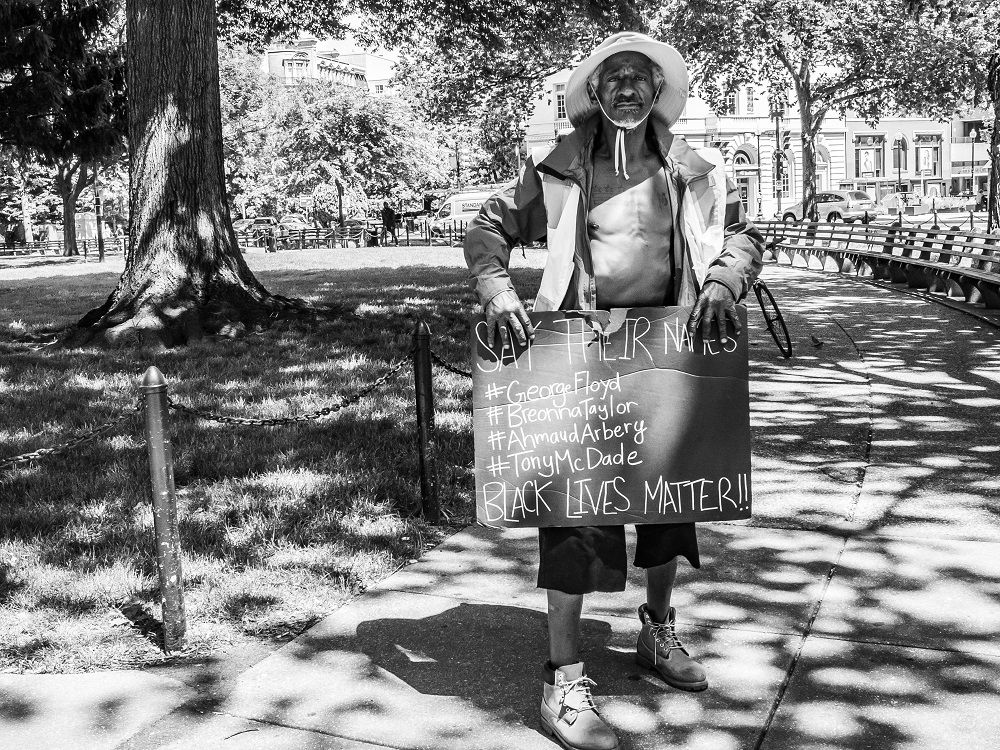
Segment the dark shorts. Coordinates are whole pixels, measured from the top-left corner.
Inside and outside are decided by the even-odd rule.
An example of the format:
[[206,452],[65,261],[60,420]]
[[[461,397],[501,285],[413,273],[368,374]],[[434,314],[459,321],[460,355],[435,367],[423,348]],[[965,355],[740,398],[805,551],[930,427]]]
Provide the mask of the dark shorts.
[[[553,589],[572,594],[582,594],[598,591],[616,592],[625,590],[626,582],[627,559],[624,526],[601,526],[597,527],[539,528],[539,547],[540,559],[537,583],[538,588]],[[700,562],[695,524],[690,523],[674,524],[645,524],[636,526],[637,544],[633,563],[636,567],[649,568],[665,564],[679,556],[685,557],[694,568],[700,568]]]

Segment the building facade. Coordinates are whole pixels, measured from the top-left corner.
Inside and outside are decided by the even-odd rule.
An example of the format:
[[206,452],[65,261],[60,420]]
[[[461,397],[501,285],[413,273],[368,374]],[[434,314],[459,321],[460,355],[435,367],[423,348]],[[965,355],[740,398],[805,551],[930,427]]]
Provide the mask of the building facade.
[[393,53],[367,51],[359,48],[351,41],[323,41],[308,36],[288,44],[271,46],[265,51],[263,65],[268,73],[282,81],[286,85],[296,85],[305,80],[327,80],[379,94],[383,93],[389,88],[395,63]]
[[[873,127],[860,118],[827,116],[816,139],[816,191],[851,189],[866,191],[877,202],[893,192],[914,192],[929,199],[940,196],[975,194],[986,188],[989,165],[982,129],[982,113],[969,113],[946,122],[916,117],[887,117]],[[802,161],[801,128],[797,109],[789,106],[779,119],[772,117],[764,88],[747,85],[729,95],[725,112],[715,112],[698,96],[692,96],[672,131],[696,147],[720,147],[750,217],[780,218],[788,207],[802,199]],[[525,148],[550,147],[572,127],[566,116],[565,89],[571,70],[567,68],[547,78],[525,127]],[[780,180],[775,178],[775,153],[783,154],[785,167]]]

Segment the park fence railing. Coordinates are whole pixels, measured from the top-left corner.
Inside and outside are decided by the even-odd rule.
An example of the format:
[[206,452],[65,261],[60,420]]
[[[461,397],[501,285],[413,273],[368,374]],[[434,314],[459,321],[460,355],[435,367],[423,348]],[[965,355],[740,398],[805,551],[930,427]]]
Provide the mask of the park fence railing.
[[140,397],[118,417],[56,445],[0,460],[0,475],[19,466],[68,452],[74,448],[119,429],[139,414],[143,415],[154,523],[154,536],[163,622],[163,648],[170,653],[183,647],[186,630],[178,514],[170,436],[170,411],[217,423],[257,427],[280,427],[319,419],[356,405],[366,397],[387,386],[409,362],[413,370],[415,393],[416,437],[420,474],[420,514],[430,524],[440,524],[441,514],[438,480],[438,446],[436,437],[433,386],[433,363],[452,373],[471,379],[472,373],[448,361],[432,350],[431,332],[425,321],[418,321],[414,328],[409,356],[400,358],[372,382],[333,404],[312,412],[277,418],[254,418],[225,415],[179,403],[170,396],[167,379],[159,369],[151,366],[144,372],[139,385]]
[[330,229],[314,228],[289,231],[272,237],[269,233],[251,229],[236,233],[241,247],[258,251],[283,251],[292,250],[360,248],[394,246],[461,246],[469,223],[461,220],[438,222],[407,219],[396,226],[395,237],[380,224],[350,225]]
[[[395,237],[380,225],[348,225],[343,227],[290,230],[285,234],[271,236],[266,232],[251,229],[235,233],[241,249],[256,252],[276,252],[321,249],[345,249],[400,246],[404,247],[439,246],[457,247],[462,245],[469,223],[460,220],[431,223],[425,220],[406,220],[397,225]],[[0,243],[0,256],[63,255],[62,241],[37,241],[30,243]],[[99,254],[97,239],[78,240],[78,250],[85,259]],[[104,239],[104,253],[111,254],[123,252],[126,240],[123,236]]]
[[[27,243],[0,242],[0,256],[49,255],[58,256],[63,254],[64,250],[63,240],[46,240]],[[80,255],[86,258],[100,254],[100,242],[96,239],[77,239],[77,248]],[[111,254],[123,252],[126,241],[125,237],[112,236],[103,238],[104,254]]]

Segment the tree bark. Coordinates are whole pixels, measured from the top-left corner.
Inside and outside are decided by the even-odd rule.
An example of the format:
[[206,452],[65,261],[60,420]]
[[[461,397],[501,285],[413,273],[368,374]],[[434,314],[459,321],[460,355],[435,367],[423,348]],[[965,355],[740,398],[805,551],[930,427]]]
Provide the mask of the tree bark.
[[[76,235],[76,202],[86,183],[87,175],[86,165],[78,164],[74,166],[64,163],[57,164],[56,184],[62,203],[63,227],[63,256],[78,256],[79,252]],[[74,182],[74,176],[78,168],[80,172]]]
[[[993,232],[1000,228],[1000,207],[998,203],[1000,171],[1000,54],[993,54],[989,62],[988,75],[988,97],[992,106],[993,114],[993,122],[990,135],[990,145],[988,149],[990,165],[988,181],[987,208],[987,232]],[[975,171],[975,165],[973,164],[973,176]]]
[[215,0],[130,0],[126,3],[130,168],[130,219],[125,271],[106,303],[83,317],[69,342],[92,341],[96,336],[111,342],[126,336],[173,346],[208,333],[237,334],[245,330],[264,328],[272,313],[296,306],[290,300],[270,295],[252,274],[239,251],[225,194]]
[[808,65],[803,60],[797,74],[793,76],[799,112],[800,122],[802,154],[802,215],[804,220],[818,221],[817,211],[815,178],[816,158],[815,140],[818,129],[814,124],[816,118],[813,112],[815,104],[812,96],[810,71]]

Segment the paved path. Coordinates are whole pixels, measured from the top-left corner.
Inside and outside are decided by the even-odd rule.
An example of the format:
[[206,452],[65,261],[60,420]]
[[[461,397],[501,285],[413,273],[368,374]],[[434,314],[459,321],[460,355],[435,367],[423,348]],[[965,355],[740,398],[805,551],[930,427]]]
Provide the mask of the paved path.
[[[680,748],[691,750],[940,750],[995,750],[1000,736],[1000,371],[1000,330],[943,307],[841,277],[770,267],[765,275],[792,330],[797,356],[783,361],[761,326],[760,310],[751,310],[755,517],[749,524],[707,524],[702,527],[703,570],[683,570],[675,599],[683,636],[710,671],[711,688],[700,695],[668,690],[635,665],[632,658],[642,586],[634,574],[626,594],[588,596],[583,625],[583,651],[601,706],[629,749]],[[148,675],[89,676],[102,690],[68,689],[55,677],[0,676],[0,737],[16,748],[326,749],[409,748],[484,750],[555,748],[536,728],[541,664],[545,657],[544,599],[533,586],[535,546],[532,532],[468,528],[232,680],[224,695],[210,705],[190,700],[197,675],[132,684]],[[46,679],[54,688],[32,693]]]

